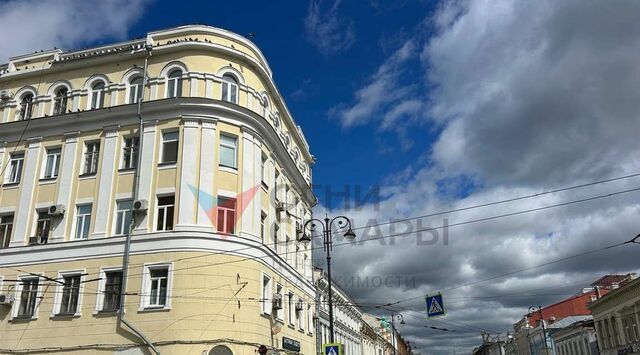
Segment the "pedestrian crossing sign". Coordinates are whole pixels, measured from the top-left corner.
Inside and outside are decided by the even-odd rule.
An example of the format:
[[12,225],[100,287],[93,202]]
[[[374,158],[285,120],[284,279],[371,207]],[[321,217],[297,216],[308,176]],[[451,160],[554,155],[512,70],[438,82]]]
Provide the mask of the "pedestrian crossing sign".
[[342,344],[340,343],[330,343],[326,344],[322,344],[323,354],[324,355],[343,355],[343,351]]
[[426,296],[427,316],[430,317],[444,316],[445,312],[442,294],[438,293],[438,294],[430,296],[428,295]]

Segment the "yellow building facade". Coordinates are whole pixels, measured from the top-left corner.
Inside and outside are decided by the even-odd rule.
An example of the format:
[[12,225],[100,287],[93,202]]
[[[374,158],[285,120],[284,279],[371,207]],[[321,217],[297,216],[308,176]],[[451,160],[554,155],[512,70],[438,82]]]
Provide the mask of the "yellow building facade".
[[10,58],[9,63],[0,66],[0,159],[2,170],[0,194],[0,353],[152,353],[141,337],[118,322],[125,241],[132,220],[130,264],[126,281],[124,317],[164,354],[254,355],[259,344],[273,351],[315,353],[313,322],[315,291],[312,281],[311,250],[296,241],[301,222],[310,218],[315,199],[311,189],[312,157],[302,131],[295,123],[273,81],[272,73],[261,51],[246,38],[224,30],[206,26],[185,26],[149,33],[146,38],[74,52],[47,51]]

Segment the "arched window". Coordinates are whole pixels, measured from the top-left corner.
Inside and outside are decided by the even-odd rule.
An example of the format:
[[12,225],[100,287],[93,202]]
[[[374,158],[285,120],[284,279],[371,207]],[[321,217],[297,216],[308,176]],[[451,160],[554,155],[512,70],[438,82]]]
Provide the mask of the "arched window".
[[222,345],[218,345],[211,349],[208,354],[211,355],[233,355],[233,352],[226,346]]
[[53,114],[56,115],[65,113],[67,109],[68,95],[68,89],[65,87],[61,87],[56,91],[54,101],[54,110]]
[[136,103],[142,99],[143,87],[143,77],[138,75],[137,75],[130,79],[129,96],[129,103]]
[[169,98],[178,97],[182,96],[182,78],[183,72],[179,69],[174,69],[169,73],[167,83],[168,88],[167,89],[167,97]]
[[20,105],[21,105],[20,115],[20,119],[23,120],[27,120],[32,118],[33,108],[33,102],[34,96],[33,94],[29,92],[30,93],[26,93],[22,96]]
[[222,100],[233,103],[237,103],[238,89],[238,83],[235,77],[229,74],[224,74],[222,78]]
[[91,109],[100,109],[104,107],[105,84],[102,80],[96,82],[92,85],[91,92]]
[[263,113],[263,117],[267,118],[268,117],[269,107],[269,102],[267,97],[264,93],[262,99]]

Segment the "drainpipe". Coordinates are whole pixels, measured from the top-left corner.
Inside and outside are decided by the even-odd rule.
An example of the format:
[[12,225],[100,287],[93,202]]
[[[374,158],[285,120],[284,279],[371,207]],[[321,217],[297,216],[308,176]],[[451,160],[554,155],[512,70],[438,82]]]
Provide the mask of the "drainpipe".
[[[120,325],[124,324],[128,328],[144,342],[156,355],[160,355],[160,352],[154,344],[139,330],[129,322],[125,320],[125,296],[127,287],[128,271],[130,255],[131,235],[135,224],[136,214],[132,212],[132,218],[127,233],[123,258],[122,273],[122,282],[120,296],[120,305],[118,313],[118,321]],[[148,44],[144,46],[147,54],[145,58],[144,65],[142,92],[141,98],[137,101],[137,115],[139,119],[139,128],[138,151],[134,190],[134,196],[136,200],[138,199],[140,176],[141,160],[142,152],[141,152],[143,136],[143,119],[141,114],[142,102],[144,98],[144,91],[148,81],[147,69],[148,67],[148,60],[151,56],[152,47]]]

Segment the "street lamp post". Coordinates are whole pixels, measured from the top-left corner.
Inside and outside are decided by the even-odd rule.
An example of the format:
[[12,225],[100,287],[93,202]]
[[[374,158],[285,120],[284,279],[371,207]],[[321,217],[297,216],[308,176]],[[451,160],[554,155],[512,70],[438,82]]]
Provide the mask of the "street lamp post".
[[545,324],[543,315],[542,308],[539,304],[538,306],[530,306],[529,309],[529,314],[533,313],[534,312],[539,312],[542,329],[543,335],[544,349],[546,350],[548,347],[547,342],[547,338]]
[[396,355],[396,346],[395,329],[395,325],[394,321],[396,317],[400,319],[400,323],[401,325],[405,324],[402,314],[393,314],[392,312],[391,317],[391,321],[392,335],[391,333],[392,338],[392,342],[393,351],[394,355]]
[[347,229],[343,236],[350,241],[354,240],[356,236],[352,229],[350,220],[344,216],[337,216],[332,219],[325,217],[324,220],[316,219],[311,219],[305,222],[302,230],[302,234],[298,240],[305,245],[309,244],[312,238],[303,231],[308,230],[311,232],[317,231],[320,226],[322,229],[324,250],[326,251],[328,285],[329,308],[330,340],[332,344],[334,341],[333,304],[332,295],[332,290],[331,267],[330,268],[331,257],[330,252],[332,248],[333,223],[336,222],[337,226],[337,230],[341,231]]

